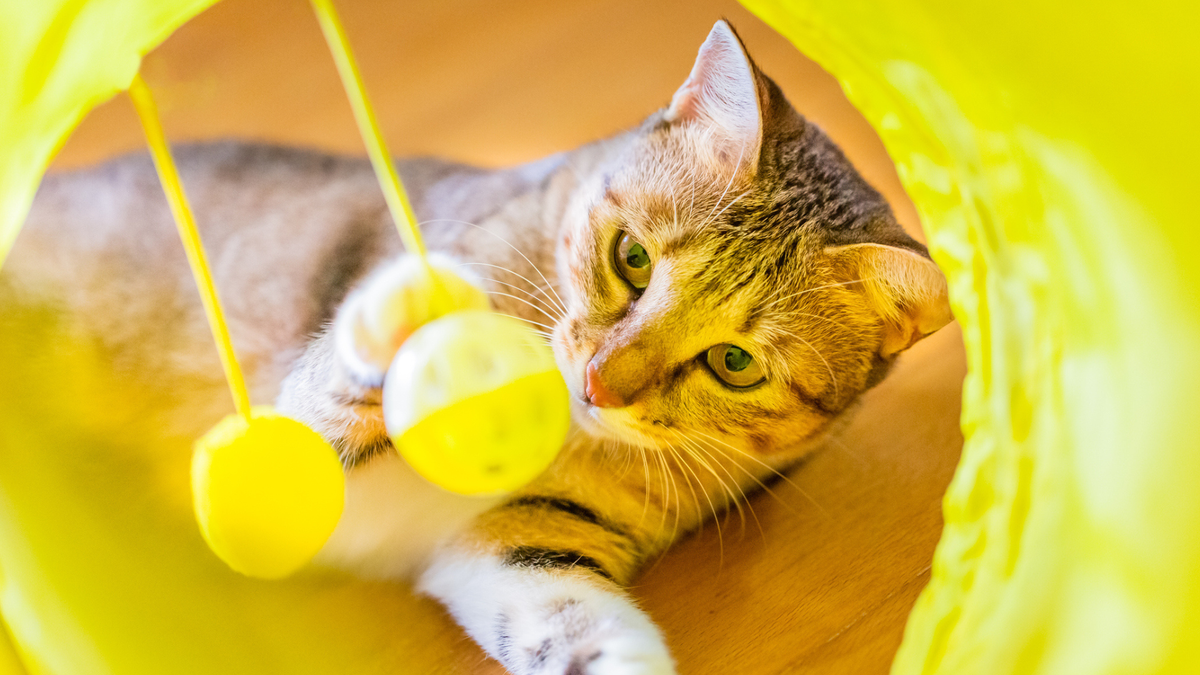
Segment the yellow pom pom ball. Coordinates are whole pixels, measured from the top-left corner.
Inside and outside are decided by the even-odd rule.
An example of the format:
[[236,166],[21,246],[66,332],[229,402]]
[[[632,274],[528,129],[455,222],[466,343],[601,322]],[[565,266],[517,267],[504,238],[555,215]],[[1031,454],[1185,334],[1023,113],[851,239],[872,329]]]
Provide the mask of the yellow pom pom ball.
[[226,417],[195,444],[192,466],[192,484],[195,512],[203,535],[212,550],[233,569],[249,576],[270,579],[282,578],[304,565],[317,553],[334,530],[344,506],[344,473],[333,448],[319,435],[301,423],[273,412],[270,408],[254,408],[250,423],[238,414]]
[[383,390],[383,407],[386,426],[399,452],[418,473],[447,490],[462,494],[494,494],[514,490],[528,483],[548,467],[560,449],[569,427],[569,395],[549,347],[520,321],[488,311],[471,310],[452,313],[422,326],[403,344],[388,371]]

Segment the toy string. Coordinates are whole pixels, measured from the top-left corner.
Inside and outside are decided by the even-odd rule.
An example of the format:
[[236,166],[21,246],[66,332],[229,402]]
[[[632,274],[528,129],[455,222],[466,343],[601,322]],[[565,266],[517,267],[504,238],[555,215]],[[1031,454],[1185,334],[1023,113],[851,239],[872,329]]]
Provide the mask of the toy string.
[[[143,79],[137,74],[128,90],[140,118],[155,165],[188,258],[238,413],[249,423],[251,415],[250,399],[231,339],[198,231],[152,97]],[[389,210],[406,249],[428,262],[425,249],[411,204],[388,151],[346,36],[331,0],[310,0],[332,54]],[[435,292],[444,293],[432,272]]]
[[129,95],[139,116],[158,173],[192,270],[225,373],[226,379],[239,414],[249,423],[251,414],[250,400],[243,375],[237,360],[221,306],[192,212],[189,205],[151,94],[141,76],[136,75],[129,89]]
[[331,0],[310,0],[341,78],[366,148],[395,224],[406,249],[426,260],[426,252],[412,207],[387,148],[372,107],[366,93],[364,84],[344,30]]

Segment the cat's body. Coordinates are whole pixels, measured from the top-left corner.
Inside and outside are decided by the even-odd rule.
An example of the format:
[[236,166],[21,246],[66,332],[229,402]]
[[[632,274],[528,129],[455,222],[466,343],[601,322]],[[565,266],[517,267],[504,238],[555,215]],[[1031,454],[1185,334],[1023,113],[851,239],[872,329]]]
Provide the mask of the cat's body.
[[[441,600],[475,639],[514,673],[670,673],[672,660],[656,629],[621,590],[649,559],[814,447],[903,349],[947,321],[944,281],[917,244],[902,233],[883,200],[864,183],[820,131],[803,121],[749,61],[731,30],[721,22],[705,44],[692,75],[670,105],[637,130],[523,167],[491,172],[426,159],[399,164],[430,247],[490,291],[494,308],[550,330],[556,357],[574,399],[575,429],[552,469],[518,494],[485,502],[447,495],[417,479],[390,448],[380,419],[378,383],[395,345],[370,344],[355,327],[405,291],[399,243],[368,163],[299,151],[231,144],[179,149],[179,161],[253,393],[316,428],[338,448],[348,469],[347,513],[320,560],[373,576],[414,576],[421,590]],[[25,302],[51,298],[107,343],[117,368],[210,383],[177,422],[182,433],[199,433],[223,408],[219,366],[152,166],[146,157],[128,157],[94,170],[47,178],[5,280]]]

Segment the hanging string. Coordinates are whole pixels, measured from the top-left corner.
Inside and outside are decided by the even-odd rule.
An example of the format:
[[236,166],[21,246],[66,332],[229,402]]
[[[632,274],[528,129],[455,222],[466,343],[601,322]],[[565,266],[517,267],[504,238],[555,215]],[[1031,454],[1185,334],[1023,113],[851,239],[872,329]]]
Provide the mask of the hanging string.
[[345,33],[331,0],[310,0],[338,70],[368,153],[399,234],[408,251],[426,259],[426,252],[412,207],[387,148],[372,107],[367,97],[363,81]]
[[136,75],[128,91],[140,119],[155,165],[184,247],[219,354],[237,411],[249,423],[251,414],[250,400],[242,372],[236,358],[229,332],[198,231],[164,133],[153,98],[141,76]]
[[[153,159],[191,267],[237,411],[249,422],[251,414],[250,400],[195,222],[158,116],[156,105],[143,79],[138,74],[130,85],[129,94],[140,118]],[[436,295],[446,295],[442,285],[429,267],[426,252],[412,207],[387,148],[344,31],[331,0],[310,0],[332,54],[389,210],[406,249],[426,262]]]

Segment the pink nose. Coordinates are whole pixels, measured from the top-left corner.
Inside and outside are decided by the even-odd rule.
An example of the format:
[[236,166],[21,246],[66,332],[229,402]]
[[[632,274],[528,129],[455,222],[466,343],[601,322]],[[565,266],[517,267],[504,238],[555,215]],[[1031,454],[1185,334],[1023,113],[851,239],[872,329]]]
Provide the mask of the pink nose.
[[619,408],[625,406],[625,402],[620,396],[604,386],[596,366],[593,362],[589,362],[586,369],[586,375],[585,394],[593,405],[603,408]]

